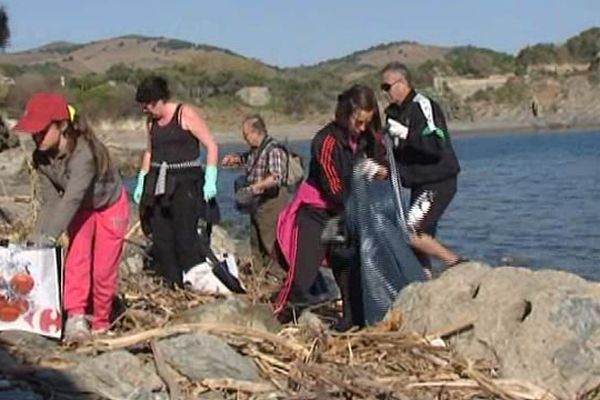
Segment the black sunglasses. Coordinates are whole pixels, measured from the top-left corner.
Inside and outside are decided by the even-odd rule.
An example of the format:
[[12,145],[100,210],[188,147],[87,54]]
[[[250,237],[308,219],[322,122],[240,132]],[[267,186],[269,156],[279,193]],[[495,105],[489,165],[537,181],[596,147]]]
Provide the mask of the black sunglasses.
[[387,92],[396,84],[402,81],[402,79],[399,79],[391,83],[382,83],[380,86],[381,90]]

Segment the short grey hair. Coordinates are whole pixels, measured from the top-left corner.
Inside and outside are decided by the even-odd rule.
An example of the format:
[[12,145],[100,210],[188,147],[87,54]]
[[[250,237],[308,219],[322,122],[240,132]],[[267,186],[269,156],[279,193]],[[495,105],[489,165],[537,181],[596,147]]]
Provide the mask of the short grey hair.
[[261,115],[257,114],[253,114],[246,117],[243,122],[241,126],[249,125],[251,129],[256,131],[262,134],[267,134],[267,130],[265,122]]
[[381,71],[381,75],[390,72],[396,73],[402,76],[406,80],[408,84],[412,87],[412,79],[411,74],[408,68],[404,63],[398,62],[391,62],[384,66],[384,67]]

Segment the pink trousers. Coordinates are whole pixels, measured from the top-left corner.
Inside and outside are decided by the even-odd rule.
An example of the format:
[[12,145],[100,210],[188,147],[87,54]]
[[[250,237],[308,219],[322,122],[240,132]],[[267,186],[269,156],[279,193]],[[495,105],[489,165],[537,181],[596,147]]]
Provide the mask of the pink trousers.
[[129,207],[126,193],[124,189],[117,202],[109,207],[99,210],[80,210],[75,216],[68,229],[70,243],[65,262],[64,308],[68,316],[83,315],[88,310],[92,311],[92,329],[103,329],[109,327],[113,300],[117,290],[119,264],[123,249],[124,240],[128,225]]

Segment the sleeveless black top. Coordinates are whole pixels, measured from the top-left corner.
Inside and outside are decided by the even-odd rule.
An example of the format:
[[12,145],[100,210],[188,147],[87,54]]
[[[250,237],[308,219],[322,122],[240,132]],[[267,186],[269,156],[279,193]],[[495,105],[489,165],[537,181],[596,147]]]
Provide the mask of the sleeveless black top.
[[160,126],[157,122],[152,123],[150,130],[151,146],[152,162],[157,162],[178,163],[197,160],[200,154],[199,147],[199,140],[188,130],[184,129],[181,125],[181,121],[182,105],[179,103],[172,118],[166,126]]
[[167,175],[165,193],[161,195],[155,196],[155,190],[159,169],[155,164],[165,162],[169,164],[175,164],[196,161],[200,155],[199,141],[192,133],[181,126],[182,105],[179,103],[171,120],[165,126],[161,126],[154,122],[150,127],[151,161],[151,166],[145,180],[144,192],[141,203],[142,206],[151,206],[158,202],[162,206],[168,206],[171,198],[176,189],[181,185],[192,185],[198,189],[199,204],[201,196],[201,189],[204,182],[204,175],[202,167],[189,167],[178,169],[168,170]]

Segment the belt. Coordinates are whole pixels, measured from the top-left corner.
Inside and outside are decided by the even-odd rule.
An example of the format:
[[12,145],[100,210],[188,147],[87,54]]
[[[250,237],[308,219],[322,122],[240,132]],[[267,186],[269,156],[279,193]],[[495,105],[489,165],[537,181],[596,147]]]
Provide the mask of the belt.
[[156,196],[164,194],[166,190],[166,186],[167,170],[177,170],[189,168],[201,167],[201,164],[199,160],[195,160],[193,161],[189,161],[177,163],[168,163],[164,161],[159,163],[157,162],[152,162],[150,167],[155,167],[159,169],[157,178],[155,186],[154,195]]

